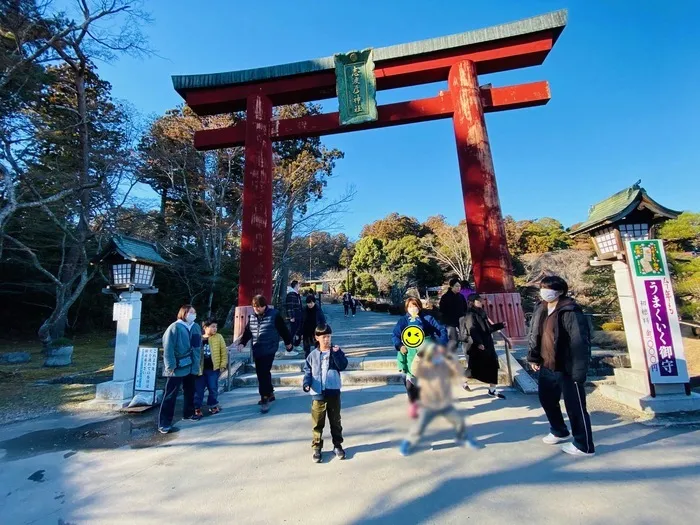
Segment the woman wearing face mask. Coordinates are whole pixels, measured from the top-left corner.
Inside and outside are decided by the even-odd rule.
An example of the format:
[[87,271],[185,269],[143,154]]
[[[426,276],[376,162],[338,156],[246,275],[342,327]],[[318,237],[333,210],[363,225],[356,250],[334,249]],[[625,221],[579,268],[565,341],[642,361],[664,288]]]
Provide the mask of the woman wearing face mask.
[[504,328],[506,323],[492,323],[484,309],[481,297],[477,294],[471,294],[467,302],[468,306],[466,315],[461,319],[460,334],[468,335],[471,340],[467,350],[468,358],[468,368],[471,377],[489,385],[488,396],[500,399],[505,399],[504,395],[496,389],[498,378],[499,363],[492,334]]
[[196,317],[196,311],[191,305],[187,304],[181,307],[177,316],[177,320],[168,327],[163,336],[163,356],[164,366],[163,375],[167,377],[164,396],[160,409],[158,430],[162,433],[167,433],[171,430],[177,396],[181,385],[183,389],[184,397],[183,419],[192,419],[196,421],[194,405],[195,382],[200,368],[202,337],[201,327],[195,323]]
[[[418,351],[425,339],[430,338],[438,344],[445,345],[448,341],[447,330],[430,315],[421,315],[422,304],[419,299],[410,296],[405,303],[406,315],[402,316],[395,325],[392,335],[392,341],[397,351],[397,362],[399,371],[406,375],[405,384],[409,401],[409,416],[416,419],[418,413],[419,388],[417,380],[411,371],[411,365]],[[423,338],[414,338],[412,333],[408,338],[404,337],[404,331],[413,326],[423,332]],[[413,342],[418,343],[414,346]]]
[[564,421],[560,406],[562,394],[571,426],[573,442],[562,445],[562,451],[571,455],[585,457],[594,455],[595,451],[592,435],[590,417],[587,411],[584,387],[590,360],[590,333],[589,326],[580,306],[572,299],[566,296],[569,285],[559,276],[550,276],[543,279],[540,284],[541,304],[536,311],[531,322],[528,359],[534,369],[539,371],[538,388],[539,399],[550,423],[550,433],[542,439],[545,444],[554,445],[567,441],[570,434]]

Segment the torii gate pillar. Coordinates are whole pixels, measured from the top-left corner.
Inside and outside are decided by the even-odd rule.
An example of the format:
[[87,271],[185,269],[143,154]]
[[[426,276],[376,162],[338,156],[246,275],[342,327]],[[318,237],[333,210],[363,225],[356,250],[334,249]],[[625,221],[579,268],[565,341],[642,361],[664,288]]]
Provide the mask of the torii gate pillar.
[[460,172],[463,197],[475,283],[478,291],[486,296],[488,311],[492,319],[507,322],[509,335],[516,337],[525,337],[525,325],[520,295],[516,291],[514,283],[511,258],[508,250],[489,140],[486,128],[475,62],[464,60],[453,65],[450,70],[448,80],[454,111],[453,120]]

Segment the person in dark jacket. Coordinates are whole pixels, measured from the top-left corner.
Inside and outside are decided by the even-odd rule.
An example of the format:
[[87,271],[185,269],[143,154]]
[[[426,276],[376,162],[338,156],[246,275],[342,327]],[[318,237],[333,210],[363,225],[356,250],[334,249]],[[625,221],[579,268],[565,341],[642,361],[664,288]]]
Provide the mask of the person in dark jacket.
[[470,377],[489,384],[488,396],[500,399],[505,399],[504,395],[496,389],[498,378],[499,362],[492,334],[504,328],[506,323],[491,323],[483,307],[481,297],[477,294],[472,293],[467,300],[467,311],[465,316],[461,319],[460,338],[467,348],[468,362]]
[[271,369],[279,344],[280,336],[283,340],[288,351],[292,348],[292,337],[281,314],[276,310],[268,306],[265,297],[257,294],[252,300],[253,314],[249,315],[249,319],[239,344],[239,351],[242,351],[249,341],[252,341],[252,355],[255,365],[259,388],[261,412],[266,414],[269,410],[269,403],[275,400],[271,374]]
[[563,279],[557,276],[544,277],[540,284],[540,295],[543,301],[535,312],[530,326],[528,360],[534,369],[539,371],[538,391],[540,401],[550,423],[550,433],[542,439],[544,443],[553,445],[566,441],[569,435],[569,431],[564,421],[560,406],[562,394],[571,426],[573,442],[562,445],[562,451],[575,456],[591,456],[595,454],[590,418],[586,408],[585,385],[590,358],[590,333],[589,326],[580,306],[572,299],[567,297],[568,285]]
[[460,293],[461,289],[461,284],[458,278],[454,278],[449,281],[449,288],[445,294],[440,298],[439,309],[442,319],[442,323],[446,326],[449,340],[447,348],[451,353],[456,353],[459,342],[459,333],[460,319],[466,314],[466,301]]
[[306,299],[306,307],[303,312],[302,317],[302,322],[300,328],[300,332],[298,335],[302,339],[305,358],[308,358],[311,351],[311,347],[316,345],[315,334],[316,328],[326,325],[326,321],[325,316],[320,306],[316,304],[314,295],[308,295]]
[[[293,280],[287,290],[285,302],[285,310],[287,319],[289,323],[289,331],[294,335],[298,333],[301,325],[303,308],[302,301],[299,291],[299,283],[297,280]],[[301,341],[293,341],[293,345],[298,346]],[[294,351],[294,355],[298,355],[298,353]],[[293,354],[287,353],[291,356]]]
[[[412,363],[417,353],[428,337],[438,344],[446,345],[448,341],[447,331],[445,327],[436,321],[432,316],[421,313],[422,303],[419,298],[409,297],[405,302],[406,315],[399,318],[392,332],[392,342],[397,351],[397,363],[399,371],[405,374],[405,385],[409,401],[409,416],[414,419],[418,417],[418,402],[420,391],[417,378],[411,372]],[[420,332],[414,330],[415,333],[405,331],[411,327],[419,328]],[[422,331],[422,338],[418,335]]]
[[181,307],[178,313],[176,322],[172,323],[166,330],[163,336],[163,375],[167,378],[162,402],[160,408],[158,430],[164,434],[170,432],[175,409],[176,400],[181,385],[184,395],[183,418],[196,420],[194,401],[196,379],[199,373],[202,345],[202,331],[198,324],[195,324],[196,316],[196,311],[191,305],[187,304]]
[[348,291],[343,294],[343,301],[344,311],[345,317],[348,317],[351,306],[353,309],[353,317],[355,314],[355,309],[353,306],[354,302],[354,298],[353,298],[351,293]]

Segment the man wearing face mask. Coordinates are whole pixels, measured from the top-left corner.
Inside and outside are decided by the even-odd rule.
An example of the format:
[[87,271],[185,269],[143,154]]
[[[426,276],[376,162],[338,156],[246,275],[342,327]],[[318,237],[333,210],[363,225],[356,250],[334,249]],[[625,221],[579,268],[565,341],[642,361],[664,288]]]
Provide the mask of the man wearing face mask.
[[573,435],[573,442],[564,444],[562,450],[571,455],[584,457],[593,456],[595,452],[590,419],[587,409],[584,389],[590,358],[590,333],[589,326],[580,306],[572,299],[566,296],[569,285],[559,276],[548,276],[540,282],[540,295],[543,301],[534,314],[530,328],[528,360],[539,373],[538,390],[540,401],[550,424],[550,433],[542,439],[545,444],[554,445],[567,441],[569,433],[560,408],[560,400],[563,396]]

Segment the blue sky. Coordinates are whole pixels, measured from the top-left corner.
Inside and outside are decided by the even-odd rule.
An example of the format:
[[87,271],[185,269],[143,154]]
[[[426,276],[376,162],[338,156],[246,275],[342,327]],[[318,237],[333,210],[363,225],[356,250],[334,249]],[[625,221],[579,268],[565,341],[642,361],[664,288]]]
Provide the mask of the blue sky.
[[[497,86],[541,80],[549,80],[553,98],[546,106],[487,115],[487,122],[503,211],[519,219],[552,216],[568,226],[585,218],[589,206],[640,179],[651,196],[669,208],[699,210],[700,181],[700,43],[695,22],[700,19],[700,3],[693,0],[617,2],[598,0],[508,0],[487,2],[468,0],[431,1],[405,0],[302,1],[274,0],[255,2],[236,0],[148,0],[147,5],[156,21],[145,29],[158,56],[142,59],[123,58],[100,68],[103,76],[113,84],[115,97],[128,100],[145,116],[156,115],[182,102],[171,85],[170,75],[220,72],[316,58],[365,47],[379,47],[466,31],[512,21],[563,8],[569,9],[568,25],[543,66],[479,77],[481,82]],[[363,225],[394,211],[424,219],[439,212],[455,223],[464,217],[452,123],[448,120],[324,137],[324,142],[345,152],[327,189],[329,199],[339,195],[352,183],[358,191],[345,218],[345,233],[355,238]],[[379,104],[435,95],[446,83],[378,93]]]

